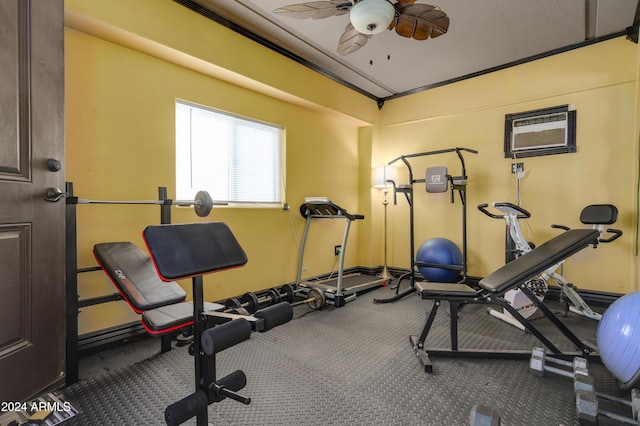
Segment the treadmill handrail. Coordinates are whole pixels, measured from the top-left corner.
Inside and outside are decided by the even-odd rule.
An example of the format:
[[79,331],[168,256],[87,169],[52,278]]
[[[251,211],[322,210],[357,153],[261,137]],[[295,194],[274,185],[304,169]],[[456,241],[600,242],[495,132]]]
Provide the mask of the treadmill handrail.
[[345,218],[351,220],[361,220],[365,218],[364,215],[358,214],[351,214],[347,212],[347,210],[329,201],[312,201],[303,203],[300,207],[300,213],[305,218],[311,217],[314,218]]

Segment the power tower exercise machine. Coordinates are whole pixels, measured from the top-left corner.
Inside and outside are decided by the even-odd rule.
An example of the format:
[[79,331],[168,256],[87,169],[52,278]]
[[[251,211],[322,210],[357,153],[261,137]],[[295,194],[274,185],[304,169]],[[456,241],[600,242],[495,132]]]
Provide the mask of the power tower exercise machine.
[[[300,248],[296,286],[297,291],[305,295],[313,288],[317,288],[323,291],[326,297],[326,303],[339,307],[356,298],[357,293],[384,284],[386,279],[365,274],[358,273],[344,274],[344,259],[351,222],[364,219],[364,215],[347,213],[347,210],[331,202],[327,197],[308,197],[300,207],[300,213],[306,220],[304,232]],[[342,219],[346,221],[341,248],[338,254],[339,258],[337,277],[311,281],[302,281],[302,277],[304,253],[306,243],[311,222],[317,219]]]
[[[374,299],[374,303],[387,303],[395,301],[415,292],[415,275],[417,267],[431,267],[460,270],[461,282],[467,282],[467,250],[466,207],[466,195],[467,177],[464,157],[462,153],[467,152],[477,155],[478,151],[466,148],[454,148],[404,155],[400,156],[392,160],[387,164],[392,165],[400,160],[408,168],[409,184],[405,185],[399,185],[393,182],[394,196],[394,204],[397,204],[397,193],[404,194],[409,206],[410,252],[410,271],[398,277],[394,296],[384,299]],[[424,183],[427,192],[440,192],[451,191],[451,203],[455,202],[454,191],[458,192],[462,206],[462,265],[442,265],[416,261],[415,250],[414,221],[414,183]],[[415,179],[409,159],[420,157],[443,154],[454,152],[458,157],[461,164],[461,175],[455,176],[448,174],[446,167],[431,167],[427,168],[424,179]],[[409,279],[410,283],[409,288],[400,293],[400,285],[404,279]]]

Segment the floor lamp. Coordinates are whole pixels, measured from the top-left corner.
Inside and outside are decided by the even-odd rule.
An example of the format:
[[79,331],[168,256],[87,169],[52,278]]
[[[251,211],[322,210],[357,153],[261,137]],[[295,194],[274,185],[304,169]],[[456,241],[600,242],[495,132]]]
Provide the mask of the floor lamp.
[[393,279],[393,276],[389,273],[387,265],[387,207],[389,203],[388,195],[390,186],[391,188],[394,182],[397,182],[398,176],[397,168],[394,166],[390,166],[377,166],[374,170],[374,188],[382,189],[383,196],[384,216],[384,263],[382,272],[380,277],[386,280]]

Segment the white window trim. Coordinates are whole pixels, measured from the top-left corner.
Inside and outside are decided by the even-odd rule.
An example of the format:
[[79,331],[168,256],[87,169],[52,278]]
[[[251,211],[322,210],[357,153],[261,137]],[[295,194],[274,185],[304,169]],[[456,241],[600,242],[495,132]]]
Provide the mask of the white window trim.
[[[175,115],[176,131],[175,141],[176,147],[176,199],[192,199],[197,191],[204,190],[209,191],[214,201],[227,203],[226,207],[243,208],[280,208],[284,206],[286,197],[285,174],[285,129],[281,126],[241,116],[176,98],[175,103],[176,117]],[[215,187],[204,183],[200,185],[193,182],[193,163],[199,155],[193,153],[192,145],[181,152],[179,145],[179,123],[178,110],[181,105],[195,110],[227,117],[232,120],[238,120],[250,128],[252,124],[263,126],[276,130],[278,134],[276,142],[278,153],[267,149],[267,155],[274,155],[277,163],[276,170],[266,170],[266,179],[273,182],[274,187],[270,189],[276,193],[273,201],[239,200],[232,200],[233,196],[229,191],[233,191],[236,187],[232,185],[226,189],[227,196],[220,196],[221,192],[216,192]],[[214,180],[216,171],[200,163],[201,171],[205,170],[208,174],[202,178],[206,181]],[[233,173],[230,168],[232,159],[227,156],[224,160],[224,164],[217,169],[229,170],[226,174]],[[214,165],[214,159],[210,151],[201,157],[212,159],[206,161]],[[234,179],[227,176],[223,173],[223,177],[219,179]],[[237,129],[236,125],[232,125],[232,129]],[[185,151],[189,157],[185,160]],[[245,164],[245,168],[254,166]],[[190,181],[185,186],[184,181]],[[230,137],[237,137],[237,133]],[[189,131],[192,130],[189,123]]]

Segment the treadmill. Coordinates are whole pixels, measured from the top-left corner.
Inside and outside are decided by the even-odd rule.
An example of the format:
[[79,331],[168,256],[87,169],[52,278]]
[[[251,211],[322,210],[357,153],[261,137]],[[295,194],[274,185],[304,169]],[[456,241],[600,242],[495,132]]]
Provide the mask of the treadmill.
[[[347,213],[347,210],[335,204],[325,197],[307,197],[300,207],[300,213],[307,220],[300,248],[296,286],[297,290],[305,296],[311,288],[318,288],[324,292],[328,303],[340,308],[348,302],[356,298],[357,293],[372,288],[386,285],[386,279],[361,273],[344,274],[344,259],[351,222],[364,219],[364,215]],[[311,281],[302,281],[302,277],[304,253],[306,243],[311,222],[316,219],[344,219],[346,224],[339,256],[338,277]]]

